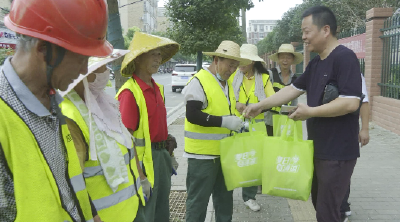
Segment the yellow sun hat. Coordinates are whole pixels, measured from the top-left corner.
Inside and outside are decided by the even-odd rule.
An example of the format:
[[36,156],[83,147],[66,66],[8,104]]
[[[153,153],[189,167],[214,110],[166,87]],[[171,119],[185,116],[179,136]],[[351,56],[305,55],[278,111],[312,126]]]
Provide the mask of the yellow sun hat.
[[289,53],[293,54],[294,58],[293,64],[298,64],[302,62],[303,60],[303,56],[301,53],[297,52],[295,52],[293,45],[289,44],[282,44],[279,48],[278,52],[268,57],[273,61],[275,62],[279,62],[279,53]]
[[240,62],[240,66],[244,66],[250,64],[252,61],[248,59],[242,58],[240,54],[240,47],[236,42],[226,40],[221,42],[218,48],[215,52],[203,52],[204,55],[221,57],[230,59],[235,60]]
[[160,48],[161,52],[162,60],[161,65],[169,60],[179,51],[180,45],[174,41],[170,40],[170,39],[140,32],[135,32],[134,36],[132,40],[128,49],[130,52],[126,54],[122,63],[121,70],[121,75],[125,77],[131,77],[135,69],[134,59],[135,59],[142,54],[158,48]]

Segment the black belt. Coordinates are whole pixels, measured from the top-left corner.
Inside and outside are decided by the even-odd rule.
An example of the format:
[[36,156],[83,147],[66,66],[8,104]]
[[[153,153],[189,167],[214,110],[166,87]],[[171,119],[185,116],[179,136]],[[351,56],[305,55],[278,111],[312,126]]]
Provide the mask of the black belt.
[[152,149],[160,150],[161,149],[165,149],[166,145],[166,141],[162,141],[160,142],[152,142],[151,145]]

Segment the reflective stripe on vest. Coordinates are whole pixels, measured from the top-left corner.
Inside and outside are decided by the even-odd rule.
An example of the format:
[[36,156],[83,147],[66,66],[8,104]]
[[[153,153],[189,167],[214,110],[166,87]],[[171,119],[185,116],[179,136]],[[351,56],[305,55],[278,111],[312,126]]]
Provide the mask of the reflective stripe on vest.
[[[93,200],[93,203],[98,211],[105,209],[118,204],[136,195],[136,189],[134,185],[133,184],[117,192],[102,198],[101,199]],[[113,213],[120,214],[124,212],[122,212],[115,212]],[[124,210],[133,210],[131,209],[125,208]]]
[[[7,164],[13,176],[14,188],[14,193],[17,213],[16,222],[35,221],[73,221],[68,212],[63,208],[61,199],[59,192],[61,189],[56,182],[52,172],[33,134],[23,120],[10,107],[0,96],[0,139]],[[87,190],[82,182],[82,172],[76,152],[68,127],[65,124],[61,126],[61,131],[66,152],[68,174],[65,175],[71,183],[73,192],[73,197],[77,199],[76,206],[81,218],[86,221],[92,221],[93,218]],[[30,158],[21,158],[26,156]]]
[[[148,114],[146,101],[143,93],[140,87],[134,78],[129,78],[119,90],[115,97],[117,100],[119,95],[122,91],[126,89],[132,92],[132,93],[135,98],[136,103],[139,109],[140,117],[140,121],[137,130],[133,132],[133,136],[135,139],[135,146],[137,153],[139,162],[141,167],[145,169],[146,176],[153,188],[154,186],[154,173],[152,155],[150,134],[149,129]],[[140,183],[136,182],[137,186],[139,186],[138,191],[140,197],[144,206],[145,204],[145,200]],[[164,88],[161,84],[157,84],[159,88],[162,97],[165,103]],[[136,178],[140,178],[136,169],[135,176]]]
[[[213,155],[217,156],[220,155],[220,140],[226,137],[230,134],[230,130],[220,127],[205,127],[190,123],[186,118],[185,121],[185,152],[193,154],[206,155]],[[231,104],[235,105],[234,94],[230,83],[226,82],[229,92],[229,103],[226,97],[218,82],[212,74],[205,70],[201,70],[192,78],[197,78],[202,86],[207,100],[207,107],[202,112],[212,115],[221,116],[231,115]]]
[[[98,166],[89,167],[85,167],[84,170],[83,174],[85,178],[101,175],[105,174],[104,173],[102,168],[99,164]],[[133,149],[129,149],[129,152],[124,155],[125,164],[127,165],[129,164],[131,160],[135,158],[133,151]]]
[[84,179],[82,175],[82,174],[75,176],[70,179],[72,185],[75,192],[78,192],[86,189],[86,187]]
[[184,134],[184,136],[191,139],[206,140],[220,140],[229,136],[229,134],[212,134],[200,133],[185,131]]
[[[120,221],[133,221],[136,216],[136,213],[139,206],[139,199],[136,194],[135,179],[132,174],[130,168],[130,159],[129,149],[122,145],[117,143],[123,155],[127,169],[129,182],[120,184],[115,192],[110,188],[104,176],[104,172],[99,161],[90,160],[85,161],[84,175],[90,197],[99,214],[100,218],[105,221],[111,221],[118,217]],[[61,104],[62,113],[74,121],[79,127],[87,144],[89,145],[90,139],[88,124],[88,116],[82,116],[73,102],[68,99],[71,98],[76,98],[73,96],[74,90],[70,96],[66,96]],[[136,162],[133,162],[134,166],[136,167]]]
[[136,146],[140,146],[144,147],[146,144],[145,139],[141,139],[135,138],[135,144]]

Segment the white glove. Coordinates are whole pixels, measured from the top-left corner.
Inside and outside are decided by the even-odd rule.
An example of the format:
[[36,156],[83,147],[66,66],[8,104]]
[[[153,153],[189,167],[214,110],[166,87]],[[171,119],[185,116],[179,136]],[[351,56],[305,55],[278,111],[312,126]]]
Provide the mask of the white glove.
[[222,122],[221,127],[222,127],[226,128],[230,130],[237,131],[243,126],[243,122],[239,117],[235,116],[223,116],[222,118]]
[[148,201],[151,195],[151,185],[147,178],[143,179],[145,180],[140,180],[141,186],[142,186],[142,190],[144,194],[146,199],[148,199],[145,201]]

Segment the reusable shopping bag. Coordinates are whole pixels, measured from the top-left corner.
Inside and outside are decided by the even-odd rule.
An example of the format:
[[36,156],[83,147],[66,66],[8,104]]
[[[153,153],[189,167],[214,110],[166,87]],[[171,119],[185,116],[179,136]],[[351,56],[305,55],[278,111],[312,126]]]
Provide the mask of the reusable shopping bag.
[[255,119],[251,119],[249,125],[249,131],[252,130],[250,131],[265,132],[263,133],[267,134],[266,126],[264,122],[265,121],[255,122]]
[[[272,139],[268,140],[268,145],[263,154],[262,193],[277,196],[306,201],[310,196],[313,173],[313,155],[314,149],[312,140],[301,140],[302,136],[298,135],[299,128],[294,126],[298,123],[288,118],[280,136],[273,140]],[[293,130],[294,138],[289,138],[287,130],[291,127]]]
[[256,127],[252,121],[249,126],[250,132],[238,133],[221,140],[220,151],[220,155],[221,165],[227,190],[232,190],[238,187],[247,187],[262,185],[262,154],[264,147],[264,138],[267,137],[264,123],[262,122],[264,126],[264,130],[259,131],[255,130],[261,128],[259,123]]
[[287,135],[288,139],[293,140],[294,138],[294,129],[298,130],[297,131],[297,135],[299,140],[302,140],[303,138],[302,127],[302,122],[300,121],[294,121],[294,124],[287,124],[290,119],[289,118],[287,115],[281,115],[275,114],[277,115],[273,115],[273,134],[275,137],[279,137],[281,136],[285,126],[287,125],[288,129],[287,130]]

